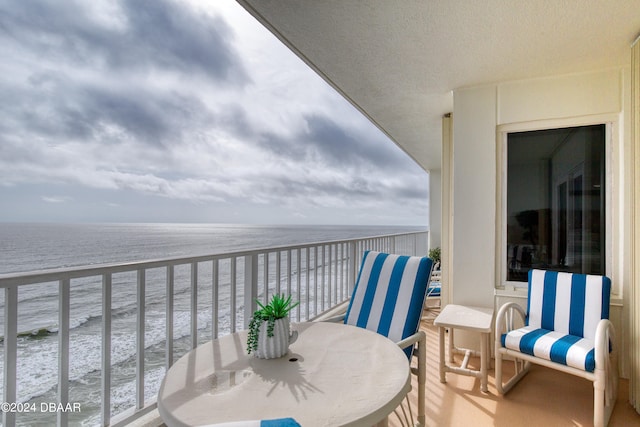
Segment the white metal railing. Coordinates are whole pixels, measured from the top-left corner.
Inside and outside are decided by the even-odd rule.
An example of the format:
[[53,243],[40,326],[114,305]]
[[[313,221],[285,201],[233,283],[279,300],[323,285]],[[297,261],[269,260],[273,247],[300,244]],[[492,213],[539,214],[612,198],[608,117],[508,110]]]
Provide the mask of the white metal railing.
[[[46,290],[57,283],[57,328],[51,333],[57,336],[57,375],[56,406],[69,409],[81,402],[70,402],[70,383],[71,297],[79,290],[94,290],[97,318],[101,323],[101,341],[99,371],[100,404],[98,421],[102,426],[125,425],[156,407],[155,398],[157,387],[145,388],[146,378],[145,364],[153,364],[151,345],[146,339],[147,325],[152,314],[149,299],[164,306],[164,370],[169,369],[178,355],[196,347],[199,343],[246,327],[259,299],[266,301],[274,293],[287,293],[300,303],[291,315],[293,321],[310,320],[349,299],[363,252],[368,249],[410,255],[423,255],[427,253],[427,232],[401,234],[260,249],[211,255],[8,274],[0,275],[0,288],[4,288],[2,396],[0,401],[15,405],[2,407],[2,424],[9,427],[17,424],[52,423],[55,415],[57,425],[62,426],[82,421],[86,414],[78,414],[74,411],[41,411],[43,402],[33,403],[33,399],[19,397],[18,364],[19,357],[31,357],[29,332],[19,330],[19,292],[26,287],[38,286]],[[135,355],[131,365],[135,365],[135,393],[127,399],[136,403],[130,409],[112,403],[113,365],[126,362],[112,360],[112,348],[119,343],[114,341],[115,325],[113,299],[115,293],[126,293],[135,304]],[[176,336],[176,314],[189,313],[188,332],[185,337]],[[204,325],[198,319],[203,313],[210,325]],[[34,312],[21,315],[34,317]]]

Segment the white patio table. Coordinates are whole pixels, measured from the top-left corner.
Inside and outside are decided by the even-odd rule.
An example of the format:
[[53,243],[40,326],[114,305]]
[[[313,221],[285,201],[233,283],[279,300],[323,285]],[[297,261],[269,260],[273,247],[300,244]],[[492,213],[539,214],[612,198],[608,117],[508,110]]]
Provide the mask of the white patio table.
[[162,382],[157,401],[160,414],[168,427],[192,426],[235,421],[285,418],[290,416],[304,427],[321,426],[370,426],[379,423],[384,424],[388,415],[398,406],[411,387],[409,363],[405,354],[395,343],[385,337],[362,328],[325,322],[295,323],[292,328],[298,331],[298,338],[290,347],[288,354],[279,359],[259,359],[246,353],[246,331],[231,334],[204,344],[186,354],[171,367]]

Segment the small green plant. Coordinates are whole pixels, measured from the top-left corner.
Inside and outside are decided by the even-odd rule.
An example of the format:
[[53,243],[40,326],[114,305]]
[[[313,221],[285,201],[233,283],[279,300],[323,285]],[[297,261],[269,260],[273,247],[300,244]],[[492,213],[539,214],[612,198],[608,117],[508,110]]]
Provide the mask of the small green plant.
[[259,307],[254,313],[249,323],[249,327],[247,341],[247,352],[250,354],[257,350],[260,325],[265,321],[267,322],[267,336],[272,338],[276,320],[288,316],[289,312],[299,304],[300,302],[292,303],[290,295],[285,298],[284,294],[275,294],[266,306],[259,301],[255,300]]
[[441,248],[439,247],[434,247],[436,248],[431,248],[428,253],[428,257],[432,259],[434,263],[440,262],[441,256]]

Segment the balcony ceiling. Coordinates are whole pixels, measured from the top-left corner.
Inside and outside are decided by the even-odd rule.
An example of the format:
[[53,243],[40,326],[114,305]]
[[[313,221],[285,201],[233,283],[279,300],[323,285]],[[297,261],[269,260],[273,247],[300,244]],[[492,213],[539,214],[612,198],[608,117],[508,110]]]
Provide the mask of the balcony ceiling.
[[502,81],[580,72],[622,66],[630,63],[630,46],[640,31],[640,0],[530,0],[526,1],[492,0],[481,2],[466,0],[408,0],[404,1],[374,0],[319,1],[309,0],[236,0],[243,6],[422,166],[426,170],[440,169],[441,145],[441,116],[453,109],[453,89]]

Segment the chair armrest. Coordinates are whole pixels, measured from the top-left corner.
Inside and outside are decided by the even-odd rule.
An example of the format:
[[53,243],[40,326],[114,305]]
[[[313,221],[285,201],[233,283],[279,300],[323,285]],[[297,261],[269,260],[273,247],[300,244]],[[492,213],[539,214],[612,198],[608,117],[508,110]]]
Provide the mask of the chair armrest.
[[595,348],[595,359],[596,367],[604,367],[609,358],[609,353],[615,353],[616,348],[615,343],[615,329],[611,321],[607,319],[601,319],[598,324],[596,330],[594,346]]
[[496,317],[495,328],[495,337],[496,343],[501,345],[501,335],[514,329],[514,312],[518,313],[523,323],[525,322],[526,315],[521,306],[513,302],[509,302],[501,306]]
[[[596,377],[601,379],[594,384],[594,388],[604,388],[605,406],[612,406],[615,401],[618,387],[617,352],[615,341],[615,329],[611,321],[607,319],[601,319],[597,325],[594,344],[595,370]],[[596,387],[597,382],[601,384]]]
[[402,349],[404,349],[422,340],[426,340],[426,333],[423,331],[418,331],[418,332],[396,343]]
[[320,320],[323,322],[325,322],[338,323],[343,322],[346,316],[345,314],[342,314],[335,316]]

